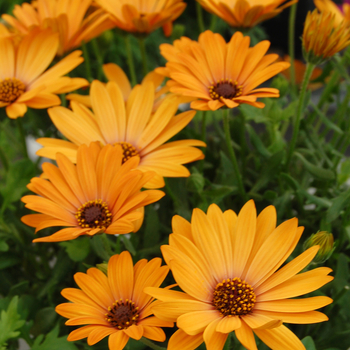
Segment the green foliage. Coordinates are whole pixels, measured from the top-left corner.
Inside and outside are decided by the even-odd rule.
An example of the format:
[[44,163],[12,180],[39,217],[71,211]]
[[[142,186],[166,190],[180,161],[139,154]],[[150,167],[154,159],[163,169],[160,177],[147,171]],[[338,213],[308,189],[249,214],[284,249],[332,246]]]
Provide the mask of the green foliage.
[[18,337],[19,333],[20,335],[19,329],[24,325],[25,321],[24,319],[23,321],[17,311],[18,301],[18,296],[14,296],[11,300],[6,311],[2,309],[0,316],[0,349],[6,349],[6,343],[9,339]]
[[35,340],[32,347],[31,346],[31,350],[63,350],[61,349],[68,350],[75,350],[79,349],[73,344],[75,343],[69,342],[67,341],[66,336],[58,337],[59,332],[59,328],[57,324],[46,336],[42,335],[38,336]]

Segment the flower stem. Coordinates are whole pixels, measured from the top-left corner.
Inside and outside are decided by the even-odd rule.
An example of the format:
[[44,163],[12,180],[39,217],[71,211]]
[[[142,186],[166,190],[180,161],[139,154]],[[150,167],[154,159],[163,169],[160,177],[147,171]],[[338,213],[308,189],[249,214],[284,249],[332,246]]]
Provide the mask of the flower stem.
[[91,83],[93,79],[92,76],[91,69],[91,65],[88,51],[85,42],[82,42],[82,46],[84,61],[86,70],[86,74],[87,80]]
[[290,78],[293,97],[297,95],[296,81],[295,76],[295,66],[294,62],[295,56],[295,26],[297,7],[297,3],[293,4],[290,9],[289,20],[289,40],[288,45],[289,49],[290,63],[291,64],[290,69]]
[[141,342],[150,348],[156,350],[166,350],[166,348],[162,347],[159,346],[155,344],[151,341],[146,338],[142,337],[140,340]]
[[21,118],[17,118],[16,121],[18,129],[20,136],[21,143],[22,145],[23,154],[25,158],[29,158],[28,156],[28,152],[27,148],[25,135],[23,127]]
[[143,37],[139,37],[138,40],[141,53],[143,69],[143,73],[145,77],[146,76],[148,72],[148,63],[146,49],[145,44],[145,40]]
[[299,131],[301,119],[303,115],[303,111],[304,105],[307,86],[315,66],[314,64],[308,62],[306,68],[305,74],[303,80],[301,89],[299,97],[299,101],[297,113],[294,123],[293,133],[287,157],[286,166],[287,169],[288,167],[291,159],[294,152],[295,147]]
[[201,5],[197,2],[196,3],[197,20],[198,22],[199,30],[202,34],[205,30],[205,29],[203,17],[202,9]]
[[126,35],[125,37],[125,41],[127,57],[127,62],[129,69],[130,76],[131,80],[132,86],[134,86],[137,84],[136,73],[133,59],[131,42],[130,41],[131,36],[130,35]]
[[223,119],[224,125],[225,139],[229,154],[233,167],[236,178],[238,184],[238,188],[245,203],[248,199],[242,180],[241,175],[237,161],[234,149],[231,142],[230,128],[229,121],[229,109],[223,109]]

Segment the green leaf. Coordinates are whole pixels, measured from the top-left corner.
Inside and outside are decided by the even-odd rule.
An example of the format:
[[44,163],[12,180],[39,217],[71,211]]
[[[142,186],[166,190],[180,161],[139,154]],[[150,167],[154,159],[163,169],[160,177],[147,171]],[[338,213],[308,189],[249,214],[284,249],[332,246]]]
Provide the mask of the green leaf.
[[136,255],[136,251],[131,241],[127,236],[123,235],[121,235],[120,238],[121,240],[124,244],[126,248],[132,255]]
[[280,151],[272,155],[264,164],[260,172],[260,175],[258,180],[254,186],[251,190],[251,192],[257,192],[267,184],[268,184],[274,176],[275,175],[279,173],[279,171],[278,171],[281,166],[284,155],[284,151]]
[[36,170],[34,165],[31,160],[27,159],[22,159],[9,165],[9,170],[6,175],[6,179],[4,185],[0,187],[0,192],[4,199],[1,209],[1,215],[9,204],[18,201],[27,190],[26,186],[30,181],[30,179],[36,175]]
[[307,350],[317,350],[314,343],[313,339],[309,336],[306,337],[302,339],[302,343],[303,343],[306,349]]
[[309,172],[311,174],[315,177],[321,180],[333,180],[335,177],[335,173],[332,171],[328,169],[324,169],[318,166],[314,165],[304,158],[300,153],[296,152],[295,151],[294,155],[299,158]]
[[350,189],[348,190],[337,197],[332,201],[332,206],[327,210],[326,217],[327,222],[331,222],[335,220],[341,213],[344,207],[348,205],[349,203],[350,193]]
[[32,334],[37,335],[41,334],[46,333],[52,328],[58,316],[53,307],[46,307],[41,309],[36,313],[33,328],[32,326],[31,332]]
[[261,139],[257,134],[252,126],[248,124],[246,124],[246,130],[248,131],[250,138],[250,140],[253,145],[260,154],[264,157],[268,158],[271,156],[271,152],[265,147]]
[[146,210],[145,217],[145,230],[143,240],[144,244],[144,248],[149,248],[154,246],[159,242],[160,238],[159,230],[160,228],[160,224],[159,220],[158,213],[154,208],[154,206],[147,206],[145,210]]
[[9,253],[5,253],[0,255],[0,270],[3,269],[19,264],[21,261],[22,260],[18,257],[12,255],[14,254]]
[[61,349],[68,350],[78,350],[78,348],[72,342],[68,342],[66,338],[68,338],[66,336],[60,337],[58,337],[59,331],[59,326],[57,325],[52,331],[47,334],[43,342],[42,341],[44,337],[43,335],[38,336],[35,340],[31,350],[63,350]]
[[90,251],[90,238],[88,237],[81,237],[78,239],[74,240],[60,243],[60,245],[64,247],[70,259],[76,262],[83,261],[88,255]]
[[0,250],[1,252],[5,252],[8,251],[9,247],[5,240],[0,240]]
[[7,340],[9,339],[18,337],[20,333],[18,330],[20,328],[24,325],[25,321],[20,319],[20,316],[17,311],[18,300],[18,296],[12,297],[12,299],[7,309],[7,311],[3,310],[1,311],[0,324],[0,346],[4,345]]
[[192,192],[201,193],[203,190],[205,183],[205,179],[202,174],[198,173],[193,173],[187,179],[186,183],[188,190]]

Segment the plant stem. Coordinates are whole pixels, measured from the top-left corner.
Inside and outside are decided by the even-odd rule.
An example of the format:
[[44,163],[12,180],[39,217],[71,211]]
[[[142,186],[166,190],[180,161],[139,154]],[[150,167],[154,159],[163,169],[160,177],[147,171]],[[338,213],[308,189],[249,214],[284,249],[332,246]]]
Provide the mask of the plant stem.
[[230,128],[229,121],[229,109],[223,109],[223,121],[224,125],[225,139],[229,154],[237,181],[239,190],[244,201],[245,203],[248,199],[242,180],[241,175],[237,161],[234,149],[231,142]]
[[101,57],[101,51],[98,44],[97,39],[98,38],[95,38],[91,41],[95,55],[96,58],[98,62],[97,79],[100,81],[103,75],[103,71],[102,69],[103,63],[103,57]]
[[28,152],[27,148],[25,135],[23,127],[21,118],[17,118],[16,121],[18,129],[20,136],[21,143],[22,145],[23,154],[25,158],[29,158],[28,156]]
[[286,164],[286,168],[288,169],[289,164],[293,154],[298,136],[300,126],[300,122],[303,115],[303,111],[306,92],[307,86],[314,68],[316,66],[313,64],[308,62],[306,68],[305,74],[303,80],[301,89],[299,97],[299,101],[297,113],[294,124],[292,139],[290,143],[289,151],[288,152]]
[[148,70],[148,65],[147,54],[145,44],[145,40],[143,37],[139,37],[138,40],[141,53],[143,69],[143,73],[145,77],[149,71]]
[[155,344],[151,341],[146,338],[142,337],[140,340],[141,342],[150,348],[156,350],[166,350],[166,348],[162,347],[159,346]]
[[197,18],[199,30],[202,34],[205,30],[205,29],[203,17],[202,9],[201,5],[197,2],[196,1],[196,6]]
[[289,40],[288,44],[290,60],[290,78],[293,97],[297,96],[297,91],[295,75],[295,66],[294,62],[295,56],[295,50],[294,46],[295,42],[295,26],[297,7],[297,3],[293,5],[292,5],[290,9],[289,18],[289,36],[288,40]]
[[130,41],[131,36],[130,35],[126,35],[125,38],[125,42],[127,57],[127,62],[129,69],[130,76],[131,80],[132,86],[134,86],[137,84],[136,73],[133,59],[131,42]]
[[92,76],[91,69],[91,65],[88,51],[85,42],[82,42],[82,46],[83,54],[86,70],[86,72],[87,80],[91,83],[93,79]]

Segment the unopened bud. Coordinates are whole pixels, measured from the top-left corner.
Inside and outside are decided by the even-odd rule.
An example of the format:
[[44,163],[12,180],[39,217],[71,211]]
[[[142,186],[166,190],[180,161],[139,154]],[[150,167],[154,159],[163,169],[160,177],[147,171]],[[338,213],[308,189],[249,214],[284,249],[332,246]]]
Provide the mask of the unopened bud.
[[326,231],[320,231],[314,234],[313,234],[306,240],[304,244],[304,248],[305,250],[313,246],[318,245],[320,246],[320,248],[313,261],[313,262],[318,263],[322,263],[329,259],[335,249],[334,242],[333,234]]

